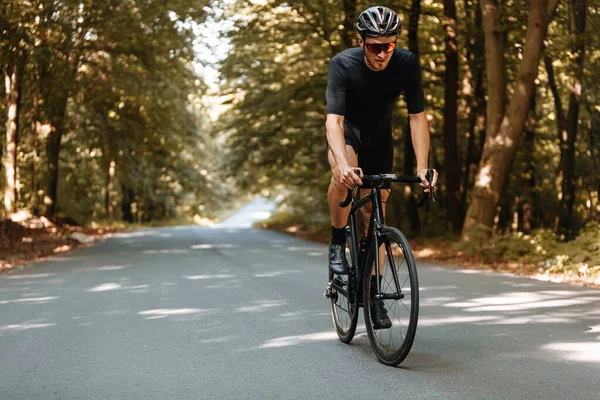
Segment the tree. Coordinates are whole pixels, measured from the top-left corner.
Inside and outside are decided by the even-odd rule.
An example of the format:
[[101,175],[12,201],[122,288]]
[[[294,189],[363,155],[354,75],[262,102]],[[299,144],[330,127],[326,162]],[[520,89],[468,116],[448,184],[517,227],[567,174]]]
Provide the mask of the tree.
[[568,111],[565,119],[558,92],[553,90],[555,98],[560,129],[561,147],[561,161],[562,183],[561,190],[562,194],[558,228],[558,232],[569,239],[574,238],[575,228],[573,221],[573,206],[575,202],[576,187],[575,178],[575,148],[579,122],[579,113],[581,101],[585,53],[585,37],[587,10],[587,0],[573,0],[571,7],[572,12],[573,28],[571,38],[572,45],[571,49],[573,74],[570,82]]
[[[515,155],[529,110],[530,100],[542,50],[542,46],[548,24],[548,0],[532,0],[530,4],[526,38],[514,92],[505,114],[505,97],[504,42],[502,33],[499,29],[499,7],[496,0],[481,0],[483,29],[485,38],[486,70],[489,100],[487,106],[486,140],[469,207],[465,219],[462,237],[467,241],[482,226],[488,229],[492,227],[496,209]],[[555,0],[553,8],[557,6],[559,0]]]
[[4,206],[6,214],[16,212],[17,188],[18,149],[19,137],[19,125],[24,68],[27,61],[30,38],[27,33],[27,28],[31,23],[31,13],[26,11],[26,8],[17,2],[7,1],[0,6],[0,32],[5,39],[0,43],[0,70],[5,81],[6,105],[7,114],[6,123],[6,145],[4,153],[5,184],[4,191]]
[[[193,26],[205,19],[207,1],[168,0],[164,2],[116,0],[98,3],[90,0],[28,1],[7,0],[0,4],[0,71],[9,72],[8,81],[11,88],[6,99],[12,106],[20,101],[28,113],[13,114],[16,107],[0,107],[3,112],[0,134],[4,136],[8,109],[12,110],[8,126],[9,155],[3,174],[14,178],[3,180],[3,191],[10,196],[11,209],[15,207],[15,177],[20,177],[23,196],[18,205],[29,204],[33,212],[37,210],[38,193],[43,193],[45,213],[50,219],[64,212],[87,219],[101,214],[112,215],[121,197],[131,197],[131,204],[138,204],[137,213],[145,218],[172,216],[174,207],[186,204],[184,212],[192,212],[192,205],[213,197],[201,190],[206,181],[205,173],[210,157],[206,157],[210,144],[206,137],[208,129],[199,122],[204,115],[199,102],[204,88],[192,65],[195,61]],[[25,73],[15,75],[17,62],[23,60]],[[69,192],[69,197],[60,197],[61,192]],[[122,194],[119,188],[129,186]]]
[[460,186],[461,180],[461,169],[459,165],[459,158],[457,126],[457,120],[458,106],[457,102],[458,84],[458,57],[457,26],[457,16],[455,0],[444,0],[445,55],[446,59],[446,65],[444,77],[445,84],[444,107],[444,127],[445,169],[444,174],[448,196],[447,211],[447,218],[450,230],[453,234],[459,232],[462,226],[462,199]]

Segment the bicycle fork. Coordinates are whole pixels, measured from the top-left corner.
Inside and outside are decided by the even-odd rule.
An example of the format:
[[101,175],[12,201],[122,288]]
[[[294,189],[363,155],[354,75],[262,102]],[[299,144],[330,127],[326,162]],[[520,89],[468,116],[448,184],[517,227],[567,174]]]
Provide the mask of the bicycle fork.
[[396,300],[403,299],[404,295],[401,291],[398,277],[394,262],[392,250],[389,242],[385,242],[385,252],[389,261],[396,290],[394,294],[388,293],[382,293],[381,287],[382,283],[379,249],[380,230],[384,227],[384,219],[382,207],[380,207],[381,201],[380,193],[374,190],[373,196],[375,197],[373,215],[370,222],[369,232],[373,232],[372,245],[375,252],[375,263],[373,267],[375,271],[377,289],[376,294],[374,297],[382,300]]

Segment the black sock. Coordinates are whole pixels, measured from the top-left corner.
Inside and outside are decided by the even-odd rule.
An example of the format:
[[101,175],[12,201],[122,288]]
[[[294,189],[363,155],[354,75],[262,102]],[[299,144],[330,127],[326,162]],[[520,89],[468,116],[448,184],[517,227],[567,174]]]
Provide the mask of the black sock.
[[334,244],[345,244],[346,240],[345,233],[345,227],[343,228],[336,228],[332,225],[332,236],[331,243]]

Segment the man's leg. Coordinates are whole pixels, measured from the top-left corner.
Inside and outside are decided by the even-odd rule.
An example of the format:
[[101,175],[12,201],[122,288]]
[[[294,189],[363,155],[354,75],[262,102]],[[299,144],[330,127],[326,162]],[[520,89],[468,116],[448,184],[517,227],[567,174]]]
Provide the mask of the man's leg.
[[[368,229],[370,219],[372,214],[372,205],[369,201],[361,210],[363,217],[364,224],[365,230],[366,234]],[[382,207],[382,211],[385,219],[386,211],[386,203],[390,193],[390,189],[383,189],[379,192],[381,193]],[[371,189],[361,189],[360,192],[361,198],[366,195],[370,193]]]
[[[328,192],[328,201],[331,215],[332,233],[332,237],[329,252],[329,266],[332,271],[338,274],[347,274],[349,269],[345,254],[345,228],[350,210],[350,207],[342,208],[338,204],[346,199],[348,190],[340,181],[340,175],[331,150],[328,150],[328,158],[332,174]],[[348,161],[352,167],[358,167],[358,162],[357,156],[352,146],[346,144],[346,149]]]

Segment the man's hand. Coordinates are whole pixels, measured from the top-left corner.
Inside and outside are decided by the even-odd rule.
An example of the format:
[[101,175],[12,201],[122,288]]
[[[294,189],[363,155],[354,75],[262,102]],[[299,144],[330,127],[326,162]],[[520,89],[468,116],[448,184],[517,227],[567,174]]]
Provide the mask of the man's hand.
[[432,182],[429,182],[426,177],[427,169],[419,169],[418,172],[417,176],[421,179],[421,186],[425,187],[425,192],[430,192],[429,188],[431,187],[435,187],[438,177],[438,173],[435,169],[433,170],[434,174],[433,177]]
[[[348,189],[353,189],[355,183],[361,185],[363,184],[361,178],[363,174],[361,169],[357,167],[345,166],[338,166],[337,171],[337,176],[334,177],[335,180],[337,180],[344,186]],[[360,176],[353,171],[357,169],[360,171]]]

